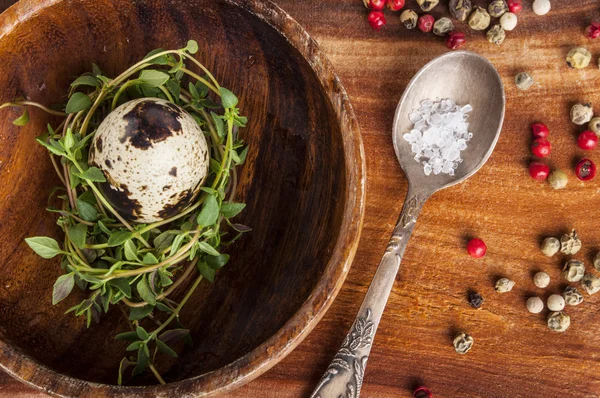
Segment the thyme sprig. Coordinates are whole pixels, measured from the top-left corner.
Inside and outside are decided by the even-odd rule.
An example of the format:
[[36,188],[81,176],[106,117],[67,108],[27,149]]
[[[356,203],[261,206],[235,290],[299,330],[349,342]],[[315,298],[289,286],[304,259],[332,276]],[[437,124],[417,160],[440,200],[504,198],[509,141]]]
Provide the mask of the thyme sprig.
[[[192,56],[198,51],[197,43],[191,39],[185,48],[174,50],[155,49],[115,78],[106,77],[97,65],[71,83],[67,102],[62,111],[57,111],[35,102],[18,100],[0,105],[0,109],[10,107],[24,107],[24,113],[13,122],[21,126],[29,121],[28,106],[33,106],[65,119],[55,128],[48,124],[48,132],[36,139],[48,152],[54,168],[61,182],[60,207],[49,207],[48,211],[58,213],[57,225],[65,232],[62,244],[49,237],[32,237],[25,240],[37,254],[46,259],[62,256],[61,267],[65,272],[54,284],[52,300],[54,305],[66,298],[76,285],[90,296],[65,312],[85,317],[87,326],[116,304],[124,306],[133,330],[118,334],[115,339],[130,342],[125,350],[138,354],[124,357],[120,364],[118,383],[122,383],[124,370],[133,365],[133,376],[150,371],[160,383],[165,383],[158,370],[157,353],[175,357],[179,354],[169,345],[178,340],[190,341],[189,331],[181,326],[179,314],[203,279],[213,282],[217,271],[228,262],[230,256],[220,251],[251,229],[231,221],[246,205],[234,201],[237,182],[236,167],[245,161],[247,148],[238,136],[238,128],[245,126],[247,119],[239,114],[238,98],[229,90],[221,86],[208,69]],[[87,165],[89,147],[98,126],[108,113],[124,102],[142,97],[155,97],[165,99],[183,107],[196,121],[205,133],[211,152],[209,175],[196,202],[175,216],[149,224],[131,224],[119,214],[103,194],[99,185],[107,181],[101,169]],[[172,300],[171,295],[196,273],[194,280],[180,302]],[[187,68],[186,62],[201,70],[202,76]]]

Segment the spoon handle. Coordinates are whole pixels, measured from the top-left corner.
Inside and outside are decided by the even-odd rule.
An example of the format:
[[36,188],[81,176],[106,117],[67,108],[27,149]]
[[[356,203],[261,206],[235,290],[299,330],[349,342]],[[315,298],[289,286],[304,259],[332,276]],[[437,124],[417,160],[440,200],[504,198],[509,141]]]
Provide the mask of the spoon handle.
[[342,345],[312,394],[311,398],[359,398],[367,361],[371,350],[374,337],[387,301],[393,287],[396,275],[400,267],[401,260],[421,209],[428,196],[409,188],[403,208],[389,243],[351,329],[343,341]]

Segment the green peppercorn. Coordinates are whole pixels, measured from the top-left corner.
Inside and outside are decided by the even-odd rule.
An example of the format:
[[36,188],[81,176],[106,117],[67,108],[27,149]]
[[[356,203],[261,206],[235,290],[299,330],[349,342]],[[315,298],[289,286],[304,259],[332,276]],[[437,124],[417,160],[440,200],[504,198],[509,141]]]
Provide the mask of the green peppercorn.
[[471,28],[475,30],[484,30],[489,27],[491,18],[488,12],[483,8],[477,6],[469,18],[468,23]]
[[404,10],[400,16],[400,19],[407,29],[412,29],[416,27],[418,22],[418,16],[416,12],[412,10]]
[[573,106],[570,113],[571,118],[572,122],[578,125],[582,125],[590,122],[593,117],[593,110],[591,104],[582,104],[580,103]]
[[589,123],[588,128],[595,133],[600,136],[600,117],[594,117]]
[[574,68],[578,69],[582,69],[588,66],[591,60],[592,56],[590,51],[583,47],[576,47],[568,53],[566,61],[568,66]]
[[[522,73],[517,74],[515,78],[515,83],[518,89],[525,91],[529,89],[534,84],[534,80],[533,78],[529,73],[525,72],[520,72]],[[500,25],[495,25],[498,26]]]
[[488,10],[489,14],[493,17],[501,17],[504,13],[508,12],[508,6],[505,0],[493,0],[490,4],[488,8]]
[[417,0],[418,5],[419,5],[424,12],[428,12],[430,11],[439,4],[439,0]]
[[561,170],[554,170],[549,176],[547,180],[550,186],[555,189],[562,189],[566,187],[568,182],[568,177],[566,173],[565,173]]
[[433,32],[436,35],[440,36],[444,36],[446,35],[454,29],[454,26],[452,22],[449,18],[443,17],[442,17],[434,23]]
[[456,19],[461,21],[465,21],[472,10],[472,5],[471,0],[450,0],[449,5],[449,10],[451,15]]
[[486,34],[487,39],[490,43],[494,44],[499,45],[503,43],[506,37],[506,34],[504,29],[498,24],[492,27]]

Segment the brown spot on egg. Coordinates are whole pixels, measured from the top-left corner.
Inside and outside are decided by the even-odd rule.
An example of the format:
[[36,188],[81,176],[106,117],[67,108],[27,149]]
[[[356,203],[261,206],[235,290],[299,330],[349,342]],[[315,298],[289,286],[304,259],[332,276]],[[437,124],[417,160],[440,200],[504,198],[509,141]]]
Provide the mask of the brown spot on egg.
[[151,147],[153,143],[163,142],[177,132],[181,132],[182,128],[179,119],[181,112],[176,106],[170,103],[163,105],[150,101],[145,101],[139,103],[129,112],[122,117],[128,123],[124,133],[119,139],[122,144],[128,140],[133,147],[140,149],[147,149]]
[[163,191],[167,191],[172,187],[171,185],[167,185],[162,187]]
[[148,186],[146,185],[142,185],[144,186],[141,186],[140,190],[143,191],[147,190],[148,188]]
[[110,160],[108,159],[106,159],[105,162],[105,164],[107,167],[112,169],[112,164]]
[[170,175],[176,177],[177,175],[177,167],[173,167],[169,172]]
[[176,204],[166,204],[163,208],[158,214],[161,218],[165,219],[173,216],[179,213],[189,206],[195,198],[198,192],[193,191],[188,189],[183,191],[179,194],[180,199],[178,200]]
[[105,182],[100,185],[100,187],[106,197],[113,207],[117,210],[120,215],[129,220],[134,220],[140,215],[141,209],[140,203],[136,200],[131,198],[131,192],[127,189],[127,185],[121,184],[118,189],[114,187],[109,183]]
[[119,162],[122,161],[122,160],[121,156],[118,156],[117,159]]
[[96,142],[96,148],[99,153],[102,153],[103,143],[103,142],[102,138],[99,138]]

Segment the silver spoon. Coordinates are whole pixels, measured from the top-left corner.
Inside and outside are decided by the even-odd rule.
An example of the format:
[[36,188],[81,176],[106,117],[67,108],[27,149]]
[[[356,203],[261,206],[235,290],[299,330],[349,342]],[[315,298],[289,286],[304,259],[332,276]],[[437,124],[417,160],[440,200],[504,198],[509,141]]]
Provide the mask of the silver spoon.
[[[402,169],[408,180],[408,193],[397,224],[351,330],[310,398],[359,398],[367,363],[376,331],[400,266],[401,260],[421,209],[427,199],[435,192],[462,182],[480,169],[490,156],[499,137],[505,112],[505,96],[502,81],[492,64],[487,59],[470,52],[460,51],[445,54],[435,59],[422,68],[409,83],[396,110],[393,128],[393,142],[396,154]],[[461,155],[464,160],[455,171],[455,176],[443,174],[425,176],[422,163],[415,161],[410,145],[401,136],[413,127],[408,116],[412,110],[418,108],[423,99],[449,98],[462,105],[471,104],[473,109],[468,118],[469,129],[474,135]]]

